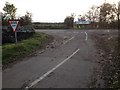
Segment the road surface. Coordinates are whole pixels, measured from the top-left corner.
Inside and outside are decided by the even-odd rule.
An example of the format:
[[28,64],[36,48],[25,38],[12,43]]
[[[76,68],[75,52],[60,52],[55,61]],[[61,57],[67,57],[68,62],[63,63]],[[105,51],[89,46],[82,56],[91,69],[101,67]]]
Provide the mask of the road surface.
[[54,41],[47,46],[47,49],[43,50],[43,52],[39,51],[33,56],[29,58],[26,58],[22,61],[9,68],[4,70],[3,73],[3,88],[87,88],[92,86],[91,84],[93,82],[93,78],[96,78],[96,84],[94,85],[93,86],[98,87],[104,87],[104,81],[100,80],[99,77],[95,76],[95,72],[99,69],[99,65],[98,61],[100,57],[95,46],[95,43],[92,38],[93,35],[98,34],[102,35],[104,34],[108,34],[108,38],[110,38],[117,35],[117,31],[113,30],[109,31],[109,30],[63,30],[36,30],[36,32],[43,32],[54,36]]

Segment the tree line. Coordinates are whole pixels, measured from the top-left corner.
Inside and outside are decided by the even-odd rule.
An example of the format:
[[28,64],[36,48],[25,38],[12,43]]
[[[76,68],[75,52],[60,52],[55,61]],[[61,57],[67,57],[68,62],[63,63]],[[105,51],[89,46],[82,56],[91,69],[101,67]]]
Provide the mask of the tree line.
[[[118,28],[118,9],[116,5],[117,4],[112,4],[104,2],[102,5],[98,6],[93,6],[83,15],[78,15],[78,21],[81,20],[83,20],[90,21],[92,26],[98,26],[95,28]],[[71,14],[71,16],[66,17],[64,21],[64,22],[66,26],[67,27],[69,28],[73,28],[75,15]]]

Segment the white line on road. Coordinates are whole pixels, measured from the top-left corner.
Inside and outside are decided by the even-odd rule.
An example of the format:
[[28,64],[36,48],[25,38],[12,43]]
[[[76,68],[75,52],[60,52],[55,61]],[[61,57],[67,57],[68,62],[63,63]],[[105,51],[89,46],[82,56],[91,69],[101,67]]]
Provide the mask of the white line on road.
[[43,79],[55,70],[67,61],[79,51],[81,49],[78,49],[74,52],[68,57],[56,66],[43,75],[42,76],[31,83],[30,84],[29,86],[25,87],[25,89],[28,89],[32,87]]
[[88,34],[86,32],[82,32],[80,33],[85,33],[86,36],[85,40],[89,39],[88,38]]
[[88,39],[88,35],[85,31],[86,37],[85,41],[86,40]]
[[65,44],[71,40],[75,38],[73,37],[69,39],[62,44]]

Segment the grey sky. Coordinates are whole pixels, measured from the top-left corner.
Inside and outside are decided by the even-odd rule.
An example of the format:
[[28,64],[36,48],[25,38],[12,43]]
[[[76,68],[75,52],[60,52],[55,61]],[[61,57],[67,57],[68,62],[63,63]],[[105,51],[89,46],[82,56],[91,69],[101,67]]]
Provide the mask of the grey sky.
[[[33,21],[48,22],[63,22],[65,17],[71,14],[71,13],[75,13],[77,17],[79,14],[83,14],[93,5],[101,5],[105,0],[2,0],[0,2],[0,11],[4,12],[2,10],[2,9],[4,6],[6,1],[10,2],[10,3],[14,4],[17,9],[17,16],[21,16],[25,14],[26,11],[33,13],[32,14]],[[107,0],[106,1],[110,3],[116,3],[120,0]]]

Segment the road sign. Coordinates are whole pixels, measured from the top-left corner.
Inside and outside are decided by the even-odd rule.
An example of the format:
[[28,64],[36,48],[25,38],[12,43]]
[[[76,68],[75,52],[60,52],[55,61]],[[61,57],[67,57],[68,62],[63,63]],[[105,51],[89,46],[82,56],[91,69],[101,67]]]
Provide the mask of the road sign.
[[15,33],[15,40],[17,44],[17,32],[16,32],[19,22],[19,20],[10,20],[8,21],[10,25]]
[[18,26],[19,22],[19,20],[10,20],[8,21],[14,32],[15,32]]

